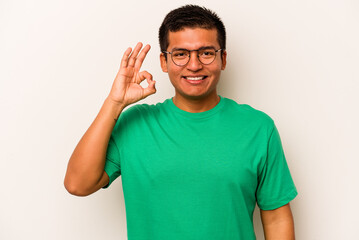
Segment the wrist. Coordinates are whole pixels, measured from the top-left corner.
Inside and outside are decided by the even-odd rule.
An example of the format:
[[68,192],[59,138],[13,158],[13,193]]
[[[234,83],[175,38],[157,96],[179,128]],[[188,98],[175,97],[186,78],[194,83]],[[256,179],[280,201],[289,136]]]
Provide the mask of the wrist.
[[112,114],[113,117],[116,122],[118,118],[121,113],[126,106],[125,104],[114,101],[111,99],[107,97],[104,103],[104,104],[106,108],[111,110]]

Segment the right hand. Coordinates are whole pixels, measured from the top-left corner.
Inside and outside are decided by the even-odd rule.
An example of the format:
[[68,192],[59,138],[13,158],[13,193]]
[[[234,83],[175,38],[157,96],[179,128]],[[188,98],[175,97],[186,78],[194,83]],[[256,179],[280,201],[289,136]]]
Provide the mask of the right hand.
[[[120,68],[118,73],[115,79],[108,98],[115,103],[125,107],[130,104],[134,103],[156,92],[155,86],[155,82],[152,78],[152,75],[146,71],[139,72],[143,62],[147,54],[150,49],[150,45],[146,45],[140,53],[142,47],[142,43],[138,43],[134,49],[128,48],[125,52],[122,59]],[[147,79],[148,86],[144,89],[140,84],[143,80]]]

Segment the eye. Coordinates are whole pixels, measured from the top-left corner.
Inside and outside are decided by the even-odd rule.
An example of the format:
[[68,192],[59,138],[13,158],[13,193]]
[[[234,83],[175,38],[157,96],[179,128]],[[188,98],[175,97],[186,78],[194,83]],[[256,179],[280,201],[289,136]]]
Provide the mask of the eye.
[[179,58],[188,56],[189,55],[188,52],[184,51],[175,51],[172,53],[173,57]]
[[210,58],[214,56],[215,55],[215,51],[211,49],[206,49],[208,50],[204,50],[199,53],[199,55],[203,58]]
[[205,51],[204,50],[203,55],[210,56],[210,55],[214,55],[213,51]]

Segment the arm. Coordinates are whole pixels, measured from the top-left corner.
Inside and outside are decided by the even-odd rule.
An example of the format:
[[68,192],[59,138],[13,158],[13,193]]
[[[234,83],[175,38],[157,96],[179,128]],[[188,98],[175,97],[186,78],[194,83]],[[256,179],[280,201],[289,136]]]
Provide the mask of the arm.
[[[101,109],[94,121],[79,142],[70,158],[64,182],[65,187],[71,194],[79,196],[85,196],[97,191],[102,187],[108,184],[109,178],[104,169],[106,158],[107,147],[112,131],[119,116],[125,107],[146,97],[156,92],[155,87],[155,81],[152,80],[152,75],[145,71],[139,72],[140,68],[145,57],[150,49],[149,45],[145,46],[141,52],[142,44],[139,42],[132,52],[131,47],[126,50],[122,59],[120,69],[114,81],[112,88]],[[140,83],[147,78],[148,88],[141,88]]]
[[288,204],[274,210],[260,210],[263,227],[266,240],[295,240],[294,229],[294,223],[292,214],[289,203]]

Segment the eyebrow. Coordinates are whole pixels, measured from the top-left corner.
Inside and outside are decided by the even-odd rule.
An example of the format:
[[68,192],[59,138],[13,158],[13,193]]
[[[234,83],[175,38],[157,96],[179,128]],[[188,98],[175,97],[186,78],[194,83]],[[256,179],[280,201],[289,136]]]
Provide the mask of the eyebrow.
[[193,51],[199,50],[212,49],[217,49],[213,46],[205,46],[198,49],[192,50],[191,50],[183,48],[174,48],[170,51],[180,50]]

